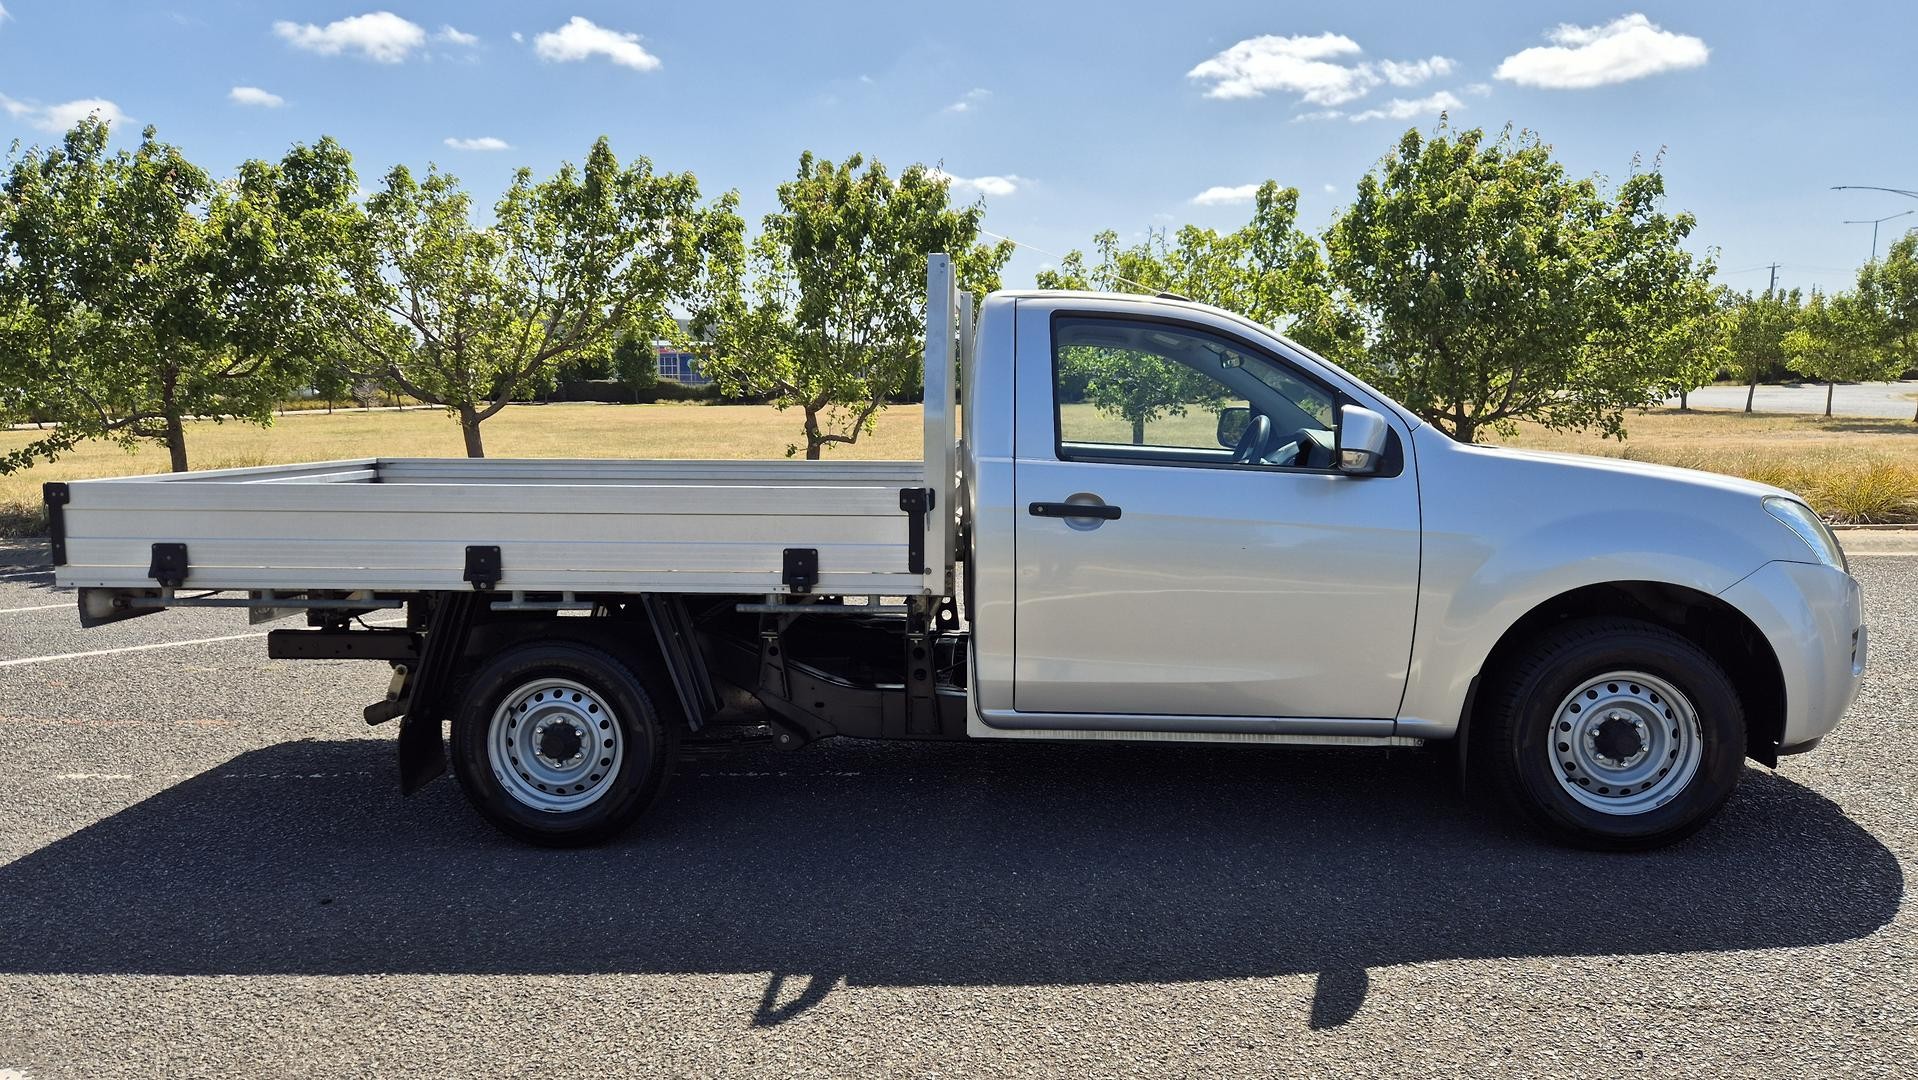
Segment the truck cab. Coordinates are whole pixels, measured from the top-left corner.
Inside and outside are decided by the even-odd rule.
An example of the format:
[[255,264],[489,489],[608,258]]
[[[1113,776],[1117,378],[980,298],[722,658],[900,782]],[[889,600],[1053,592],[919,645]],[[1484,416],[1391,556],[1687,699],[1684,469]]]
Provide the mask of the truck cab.
[[[1224,312],[1175,300],[1080,294],[1012,293],[985,302],[963,438],[974,587],[975,725],[979,733],[1169,732],[1216,737],[1289,736],[1318,740],[1391,739],[1409,671],[1420,578],[1419,478],[1406,449],[1417,421],[1315,358],[1255,333]],[[1376,445],[1368,450],[1340,442],[1339,422],[1362,416]],[[1103,380],[1120,383],[1117,409]]]

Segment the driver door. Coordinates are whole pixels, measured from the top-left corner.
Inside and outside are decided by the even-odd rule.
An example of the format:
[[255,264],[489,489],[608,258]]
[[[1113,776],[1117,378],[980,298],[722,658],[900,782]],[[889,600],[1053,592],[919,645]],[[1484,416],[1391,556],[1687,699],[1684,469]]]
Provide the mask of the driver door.
[[[1395,475],[1350,478],[1335,471],[1332,434],[1342,397],[1299,365],[1213,325],[1034,306],[1019,313],[1016,347],[1022,372],[1016,449],[1015,710],[1019,714],[1390,719],[1397,711],[1407,675],[1419,565],[1419,513],[1415,478],[1400,451]],[[1262,417],[1270,429],[1255,447],[1239,437]],[[1049,373],[1043,395],[1028,372]],[[1061,717],[1057,726],[1099,727]]]

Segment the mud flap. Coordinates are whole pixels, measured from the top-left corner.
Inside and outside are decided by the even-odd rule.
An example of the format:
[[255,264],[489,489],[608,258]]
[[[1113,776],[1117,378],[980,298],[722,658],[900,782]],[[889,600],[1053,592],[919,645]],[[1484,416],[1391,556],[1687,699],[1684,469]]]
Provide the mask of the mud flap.
[[447,765],[440,720],[437,716],[431,718],[410,713],[401,720],[398,739],[398,756],[402,794],[411,795],[444,773]]
[[474,619],[483,598],[474,592],[451,592],[440,594],[432,608],[417,667],[411,675],[408,691],[390,711],[403,715],[398,738],[398,755],[402,793],[409,796],[445,772],[447,765],[442,725],[451,705],[448,692],[465,649]]

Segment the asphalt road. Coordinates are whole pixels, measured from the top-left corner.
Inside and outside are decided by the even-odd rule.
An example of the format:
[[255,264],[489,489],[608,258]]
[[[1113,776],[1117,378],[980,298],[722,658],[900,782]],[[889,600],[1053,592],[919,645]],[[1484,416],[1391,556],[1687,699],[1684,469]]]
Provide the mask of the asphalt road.
[[406,801],[398,795],[390,734],[356,717],[384,686],[382,664],[271,662],[237,613],[175,612],[83,633],[46,576],[0,565],[0,850],[0,1077],[384,1075],[1390,1075],[1912,1075],[1918,1066],[1918,917],[1905,892],[1918,857],[1911,742],[1918,703],[1918,557],[1860,555],[1876,657],[1860,702],[1826,747],[1773,773],[1753,766],[1721,819],[1690,842],[1647,856],[1604,856],[1554,849],[1459,797],[1446,766],[1418,753],[1127,747],[843,745],[688,760],[655,818],[617,843],[585,852],[541,852],[503,841],[468,812],[451,780]]
[[[1833,413],[1838,416],[1912,418],[1918,407],[1918,381],[1840,384],[1833,391]],[[1755,394],[1754,407],[1758,412],[1823,414],[1827,390],[1824,384],[1807,383],[1797,386],[1761,385]],[[1715,385],[1695,389],[1689,396],[1690,406],[1706,409],[1743,410],[1748,390],[1745,386]],[[1666,403],[1675,406],[1679,402],[1674,396]]]

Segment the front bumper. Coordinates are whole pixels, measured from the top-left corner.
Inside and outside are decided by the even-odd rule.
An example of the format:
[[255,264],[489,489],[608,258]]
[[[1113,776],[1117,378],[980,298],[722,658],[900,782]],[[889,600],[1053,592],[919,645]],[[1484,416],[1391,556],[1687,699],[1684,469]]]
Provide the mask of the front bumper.
[[1771,645],[1783,674],[1785,722],[1779,752],[1806,751],[1834,728],[1858,692],[1867,660],[1868,636],[1863,620],[1861,595],[1856,581],[1840,570],[1817,564],[1774,560],[1719,594],[1750,618]]

